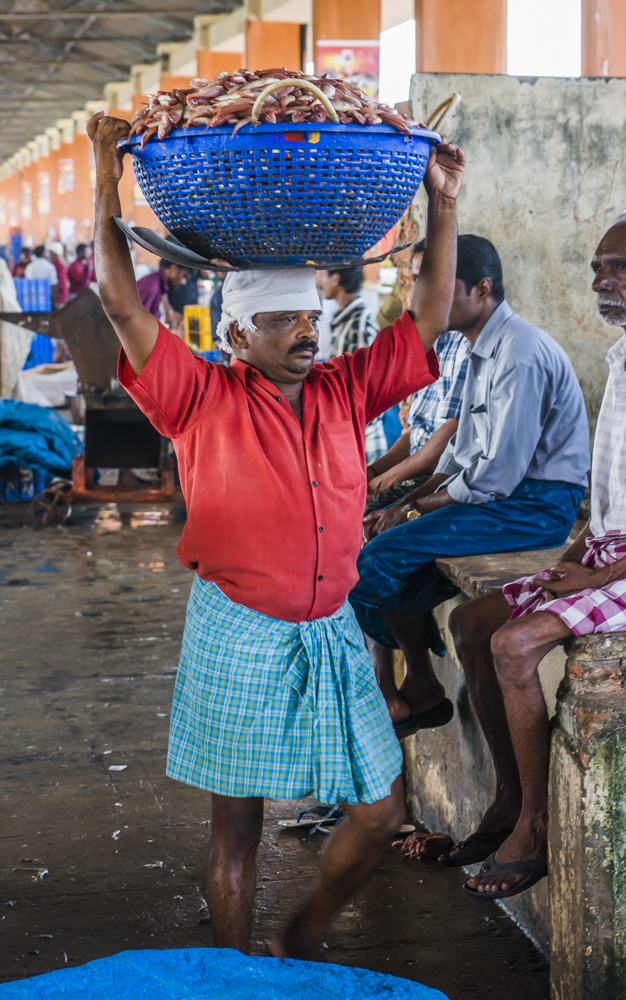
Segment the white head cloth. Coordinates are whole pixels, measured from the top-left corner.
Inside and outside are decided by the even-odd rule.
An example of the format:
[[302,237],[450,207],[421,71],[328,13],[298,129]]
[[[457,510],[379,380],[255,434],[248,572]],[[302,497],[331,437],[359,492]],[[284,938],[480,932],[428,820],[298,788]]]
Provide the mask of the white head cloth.
[[222,315],[216,333],[220,348],[229,353],[233,353],[228,337],[228,326],[235,320],[241,329],[252,331],[256,329],[253,320],[255,314],[263,312],[274,312],[318,310],[322,307],[316,285],[316,274],[314,269],[285,269],[272,270],[251,270],[227,273],[222,290]]

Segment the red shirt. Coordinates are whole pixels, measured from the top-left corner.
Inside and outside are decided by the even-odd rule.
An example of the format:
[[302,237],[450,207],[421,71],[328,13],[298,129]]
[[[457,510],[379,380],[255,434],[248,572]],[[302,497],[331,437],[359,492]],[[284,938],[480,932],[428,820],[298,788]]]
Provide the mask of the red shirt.
[[64,262],[58,256],[52,262],[57,273],[58,283],[58,304],[63,305],[68,301],[69,295],[69,288],[68,271]]
[[92,264],[91,259],[85,259],[81,260],[77,258],[69,266],[68,270],[69,290],[71,295],[75,296],[89,286],[94,279]]
[[339,608],[358,578],[356,562],[362,543],[362,520],[366,497],[364,442],[365,424],[407,395],[435,381],[440,373],[434,350],[426,356],[413,320],[406,312],[393,325],[380,332],[372,346],[314,365],[303,385],[303,425],[277,388],[247,363],[235,359],[228,368],[195,358],[184,342],[161,325],[156,347],[137,379],[122,352],[119,363],[118,379],[161,434],[173,439],[189,515],[177,551],[182,563],[218,586],[231,600],[278,619],[298,621],[327,616]]

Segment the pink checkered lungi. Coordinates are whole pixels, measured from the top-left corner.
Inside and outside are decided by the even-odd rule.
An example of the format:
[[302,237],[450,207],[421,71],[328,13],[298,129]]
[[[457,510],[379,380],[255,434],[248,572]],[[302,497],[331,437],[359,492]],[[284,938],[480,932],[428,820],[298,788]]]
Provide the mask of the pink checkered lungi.
[[[575,636],[588,634],[626,631],[626,579],[616,580],[600,590],[589,588],[570,596],[544,601],[542,588],[532,585],[533,579],[548,579],[551,570],[546,570],[534,576],[524,577],[502,587],[504,596],[513,609],[510,621],[536,611],[546,611],[556,614],[567,626]],[[588,549],[582,560],[582,565],[598,569],[626,556],[626,535],[612,530],[603,536],[587,539]]]

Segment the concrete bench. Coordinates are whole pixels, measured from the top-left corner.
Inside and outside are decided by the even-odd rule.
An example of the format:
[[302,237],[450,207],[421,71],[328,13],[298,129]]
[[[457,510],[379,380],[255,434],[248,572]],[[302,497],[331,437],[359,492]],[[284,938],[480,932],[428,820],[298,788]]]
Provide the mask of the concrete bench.
[[[552,1000],[607,1000],[626,996],[626,633],[579,638],[548,654],[539,669],[549,712],[555,715],[551,747],[549,845],[550,876],[528,892],[500,903],[551,960]],[[474,830],[494,794],[495,780],[489,752],[472,709],[447,623],[451,609],[463,600],[491,592],[519,576],[533,574],[555,563],[565,548],[443,559],[437,566],[463,593],[437,608],[436,617],[446,641],[447,655],[434,665],[455,707],[455,719],[442,729],[421,732],[405,741],[406,775],[409,802],[416,819],[459,840]],[[477,920],[482,918],[477,902]]]

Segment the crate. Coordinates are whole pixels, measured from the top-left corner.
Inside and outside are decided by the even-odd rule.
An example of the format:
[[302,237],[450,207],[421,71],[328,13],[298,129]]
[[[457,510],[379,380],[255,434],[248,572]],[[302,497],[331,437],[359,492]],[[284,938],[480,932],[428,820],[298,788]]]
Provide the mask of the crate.
[[17,298],[24,312],[47,312],[52,310],[53,306],[50,282],[46,279],[38,279],[16,278],[14,280]]
[[210,306],[186,305],[184,309],[184,320],[185,342],[193,349],[199,351],[214,351],[215,347],[211,330]]
[[45,478],[42,471],[9,465],[0,468],[0,503],[8,503],[32,500],[36,494],[45,488]]

